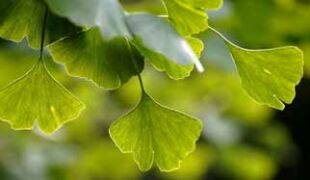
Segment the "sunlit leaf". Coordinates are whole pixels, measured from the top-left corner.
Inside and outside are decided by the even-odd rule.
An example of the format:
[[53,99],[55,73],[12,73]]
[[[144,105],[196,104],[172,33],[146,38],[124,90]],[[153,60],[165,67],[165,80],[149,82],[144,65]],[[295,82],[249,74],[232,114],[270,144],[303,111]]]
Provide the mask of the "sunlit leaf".
[[51,133],[57,130],[65,123],[76,118],[80,113],[84,107],[83,103],[81,102],[74,96],[52,77],[44,65],[43,61],[38,61],[38,63],[28,72],[23,76],[10,84],[4,89],[0,91],[0,119],[9,123],[13,129],[21,130],[26,129],[33,129],[36,124],[44,133]]
[[202,129],[202,125],[200,121],[187,115],[174,111],[160,105],[147,95],[144,94],[138,106],[130,112],[113,123],[110,129],[110,136],[123,153],[133,153],[134,158],[140,169],[144,171],[148,170],[152,167],[153,161],[161,171],[171,171],[180,168],[180,163],[187,155],[193,151],[195,147],[195,143],[199,137]]
[[244,88],[248,94],[258,102],[280,110],[283,110],[285,106],[283,103],[291,104],[295,96],[295,87],[300,81],[303,75],[303,53],[297,47],[287,47],[263,50],[249,50],[240,48],[231,44],[229,46],[234,59]]
[[134,14],[128,16],[127,19],[128,24],[132,32],[135,36],[135,43],[140,51],[146,58],[150,60],[153,65],[158,69],[162,71],[166,71],[168,75],[175,79],[180,79],[189,76],[194,63],[199,71],[203,71],[203,68],[197,57],[185,39],[180,36],[173,28],[165,18],[162,18],[148,14]]
[[[0,0],[0,37],[6,39],[14,41],[19,42],[26,36],[31,47],[35,48],[39,48],[40,44],[42,27],[43,25],[43,20],[46,8],[45,4],[40,0]],[[65,19],[57,17],[50,13],[48,19],[47,25],[46,32],[45,44],[48,44],[63,37],[67,36],[79,30],[80,29],[70,24],[70,22]]]
[[[174,25],[180,34],[185,35],[189,35],[198,33],[207,29],[208,25],[208,19],[207,14],[205,10],[198,6],[199,4],[195,1],[197,0],[163,0],[164,3],[166,7],[169,18],[169,19]],[[200,2],[198,3],[202,3],[204,2]]]
[[68,70],[71,75],[85,77],[92,80],[102,87],[108,89],[114,89],[120,87],[121,84],[126,82],[130,77],[136,74],[136,70],[132,61],[131,56],[138,62],[139,73],[143,68],[143,59],[134,47],[131,47],[131,53],[128,48],[124,39],[118,38],[113,40],[107,41],[102,38],[98,29],[97,28],[93,28],[57,42],[48,47],[55,61],[65,64]]
[[57,14],[69,18],[73,22],[77,24],[77,25],[94,27],[95,25],[97,28],[98,26],[105,38],[112,38],[118,36],[124,36],[129,37],[131,36],[127,28],[125,20],[125,15],[122,8],[117,0],[45,0],[48,4],[51,9]]

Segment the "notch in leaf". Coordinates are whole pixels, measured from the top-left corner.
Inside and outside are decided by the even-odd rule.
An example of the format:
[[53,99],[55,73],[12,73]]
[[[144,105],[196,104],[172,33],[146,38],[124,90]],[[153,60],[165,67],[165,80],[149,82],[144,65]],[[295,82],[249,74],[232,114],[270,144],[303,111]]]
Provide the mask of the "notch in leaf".
[[0,119],[7,122],[16,130],[33,129],[35,124],[45,133],[52,133],[61,127],[65,123],[78,117],[80,113],[84,108],[84,104],[74,96],[58,82],[53,78],[46,68],[43,60],[39,60],[32,69],[23,76],[10,84],[7,87],[0,91]]
[[214,32],[225,40],[230,50],[240,76],[242,85],[246,92],[255,100],[259,103],[269,106],[276,109],[283,110],[285,107],[284,103],[291,104],[295,96],[295,87],[300,81],[303,75],[303,52],[296,47],[285,47],[270,49],[254,50],[250,50],[239,47],[231,42],[216,30],[212,29],[213,33]]
[[260,103],[281,110],[285,108],[284,103],[291,104],[295,96],[295,87],[300,81],[303,75],[303,52],[296,47],[286,47],[264,50],[246,50],[235,46],[229,45],[232,55],[234,59],[244,88],[250,96]]
[[123,153],[133,153],[134,158],[139,167],[143,171],[148,171],[152,166],[153,162],[155,162],[161,171],[172,171],[178,169],[180,166],[180,162],[190,153],[194,150],[195,144],[199,137],[202,129],[202,125],[200,121],[194,118],[189,116],[162,106],[156,102],[150,97],[144,93],[138,105],[130,112],[113,123],[109,131],[111,137],[115,143]]

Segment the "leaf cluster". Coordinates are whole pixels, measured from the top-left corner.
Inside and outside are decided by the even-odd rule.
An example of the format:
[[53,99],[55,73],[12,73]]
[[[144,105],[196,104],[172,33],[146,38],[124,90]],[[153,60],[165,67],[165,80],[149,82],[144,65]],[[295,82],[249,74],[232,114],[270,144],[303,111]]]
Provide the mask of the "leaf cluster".
[[112,139],[123,153],[132,153],[140,169],[144,171],[149,170],[154,161],[161,171],[171,171],[179,168],[181,162],[189,153],[193,151],[202,129],[202,125],[200,121],[188,115],[172,110],[157,103],[144,89],[141,74],[145,62],[149,62],[156,70],[165,72],[171,79],[182,79],[189,76],[195,66],[199,72],[203,72],[204,68],[199,58],[204,47],[202,42],[195,36],[202,31],[210,30],[221,37],[229,48],[239,74],[243,88],[256,102],[278,109],[284,109],[284,103],[291,103],[295,95],[295,87],[303,76],[303,54],[297,47],[289,47],[261,50],[251,50],[240,47],[230,41],[216,30],[208,25],[208,11],[219,9],[222,5],[222,0],[162,0],[163,4],[166,10],[166,15],[160,16],[148,13],[127,13],[117,0],[4,0],[0,0],[0,37],[12,41],[19,42],[26,38],[31,48],[41,48],[41,54],[37,63],[23,76],[10,84],[0,92],[0,118],[10,123],[13,129],[32,129],[36,124],[44,133],[51,133],[57,130],[63,124],[77,117],[85,106],[52,76],[45,65],[42,55],[43,47],[47,47],[48,51],[56,62],[64,64],[69,74],[73,76],[89,79],[102,88],[110,90],[118,88],[133,76],[139,76],[141,88],[141,100],[134,109],[113,123],[110,129],[110,135]]

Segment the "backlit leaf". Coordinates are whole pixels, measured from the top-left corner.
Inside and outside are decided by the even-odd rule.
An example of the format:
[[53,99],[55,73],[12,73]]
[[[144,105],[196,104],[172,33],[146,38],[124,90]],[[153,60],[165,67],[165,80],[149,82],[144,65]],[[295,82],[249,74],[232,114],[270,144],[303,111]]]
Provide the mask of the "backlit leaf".
[[283,103],[291,104],[295,96],[295,87],[300,81],[303,75],[303,53],[297,47],[287,47],[263,50],[251,50],[243,49],[231,44],[229,44],[230,49],[238,70],[242,83],[243,87],[251,97],[255,99],[258,102],[280,110],[283,110],[285,106]]
[[49,6],[56,14],[69,18],[70,20],[78,25],[83,26],[98,27],[101,31],[104,37],[109,39],[118,36],[124,36],[129,37],[131,36],[127,28],[125,20],[125,15],[122,8],[117,0],[45,0]]
[[102,38],[98,29],[94,28],[59,41],[49,46],[49,49],[54,60],[55,60],[66,65],[68,71],[71,75],[85,77],[92,80],[102,87],[108,89],[114,89],[120,87],[120,85],[124,83],[132,76],[136,74],[136,70],[132,61],[131,56],[138,62],[139,73],[143,68],[143,59],[134,47],[131,48],[132,52],[127,48],[126,42],[122,37],[107,41]]
[[[26,37],[31,47],[35,48],[39,48],[40,44],[42,27],[43,25],[43,18],[45,13],[46,7],[42,0],[0,0],[0,37],[6,39],[14,41],[19,42]],[[47,25],[46,32],[45,44],[48,44],[61,38],[69,35],[79,30],[80,29],[70,24],[70,22],[65,19],[57,17],[49,12],[49,14]]]
[[180,167],[180,163],[187,155],[193,151],[195,147],[195,143],[199,137],[202,129],[202,125],[200,121],[187,115],[174,111],[160,105],[147,95],[144,94],[138,106],[121,118],[114,122],[110,128],[110,136],[123,153],[133,153],[133,156],[140,169],[144,171],[148,170],[152,167],[153,161],[161,171],[170,171],[178,169]]
[[44,133],[51,133],[57,130],[65,123],[76,118],[84,108],[83,102],[81,102],[52,77],[44,65],[43,61],[39,61],[32,69],[23,76],[10,84],[4,89],[0,91],[0,119],[9,123],[13,129],[21,130],[28,129],[33,129],[36,124]]

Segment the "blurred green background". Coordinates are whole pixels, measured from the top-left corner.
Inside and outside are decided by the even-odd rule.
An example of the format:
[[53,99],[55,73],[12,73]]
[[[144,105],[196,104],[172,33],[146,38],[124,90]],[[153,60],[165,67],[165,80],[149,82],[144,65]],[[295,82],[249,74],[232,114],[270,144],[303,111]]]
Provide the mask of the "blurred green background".
[[[306,179],[310,178],[308,170],[310,160],[307,154],[310,146],[308,125],[310,118],[310,63],[310,0],[225,0],[224,7],[220,11],[209,12],[210,24],[239,45],[249,48],[268,48],[287,45],[297,45],[305,51],[305,77],[297,89],[297,96],[293,104],[288,106],[282,113],[257,104],[247,96],[242,88],[229,54],[222,41],[207,31],[196,36],[204,40],[206,48],[201,59],[207,69],[203,75],[194,72],[192,76],[182,81],[172,81],[164,74],[156,71],[147,64],[143,76],[147,89],[157,100],[163,104],[199,117],[204,123],[204,130],[195,152],[185,159],[180,170],[169,173],[161,173],[155,168],[146,173],[141,173],[130,155],[121,153],[115,146],[108,135],[108,128],[111,122],[134,106],[139,97],[139,87],[136,78],[132,78],[127,84],[117,91],[108,92],[100,89],[91,83],[82,79],[73,78],[66,75],[64,66],[55,64],[46,54],[48,61],[48,66],[57,79],[84,101],[87,108],[78,119],[67,124],[51,137],[45,136],[38,131],[12,131],[7,123],[0,122],[0,180],[18,179],[25,180],[53,180],[72,179],[76,180],[101,179],[182,179],[190,180],[209,179],[265,180],[270,179]],[[8,83],[21,75],[29,69],[38,57],[38,52],[28,48],[25,42],[18,44],[0,40],[0,88],[4,87]],[[149,11],[160,15],[164,10],[159,0],[122,0],[127,11]]]

